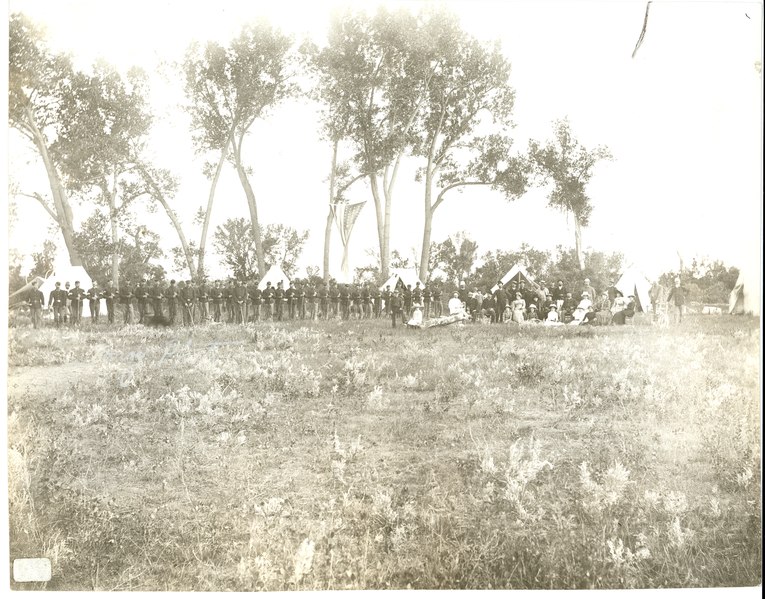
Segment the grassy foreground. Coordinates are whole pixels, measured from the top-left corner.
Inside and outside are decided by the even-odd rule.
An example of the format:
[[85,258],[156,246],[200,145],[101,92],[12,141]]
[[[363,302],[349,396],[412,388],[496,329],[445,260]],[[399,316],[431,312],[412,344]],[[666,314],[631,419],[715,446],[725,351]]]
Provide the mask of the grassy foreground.
[[468,325],[419,331],[391,329],[388,321],[220,325],[172,330],[84,325],[81,331],[9,330],[9,451],[10,558],[48,556],[53,562],[53,580],[45,585],[15,584],[15,588],[122,590],[258,590],[428,588],[629,588],[757,585],[761,583],[759,321],[745,318],[693,316],[668,329],[644,325],[582,329]]

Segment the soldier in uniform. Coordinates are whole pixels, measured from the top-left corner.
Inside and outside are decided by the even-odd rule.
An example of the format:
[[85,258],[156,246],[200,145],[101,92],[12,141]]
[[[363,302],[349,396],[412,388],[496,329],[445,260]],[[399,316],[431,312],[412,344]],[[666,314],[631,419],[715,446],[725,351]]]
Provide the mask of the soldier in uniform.
[[422,293],[424,309],[424,316],[423,314],[424,319],[428,319],[430,316],[431,304],[432,296],[432,292],[429,286],[427,286],[423,289]]
[[64,316],[64,322],[65,324],[70,321],[71,309],[71,299],[70,295],[71,291],[70,287],[70,283],[67,281],[64,286],[64,290],[67,294],[67,298],[65,303]]
[[223,293],[223,297],[226,305],[227,313],[227,322],[234,322],[235,317],[234,302],[234,295],[233,293],[235,285],[233,279],[229,279],[228,284],[224,289]]
[[190,280],[186,282],[181,282],[179,290],[182,307],[182,312],[183,324],[189,326],[194,325],[194,301],[196,298],[196,291]]
[[421,286],[419,281],[416,281],[415,287],[412,291],[412,297],[413,303],[422,304],[422,295],[423,295]]
[[119,297],[123,312],[123,318],[124,324],[132,324],[133,320],[133,307],[132,303],[133,297],[133,291],[128,281],[124,281],[120,286],[119,293]]
[[388,311],[391,316],[392,322],[392,327],[395,328],[396,326],[396,321],[401,311],[402,304],[401,302],[401,298],[397,289],[391,294],[389,302]]
[[331,316],[334,318],[338,318],[340,315],[340,287],[335,283],[330,283],[329,296]]
[[371,297],[373,304],[373,312],[376,319],[380,319],[382,308],[382,295],[379,288],[375,283],[371,290]]
[[390,286],[386,285],[385,289],[381,293],[381,298],[385,305],[384,308],[385,314],[387,317],[390,313],[390,303],[392,292],[391,294]]
[[223,291],[220,280],[216,280],[210,292],[210,297],[213,304],[213,316],[214,322],[218,323],[221,322],[223,298]]
[[154,282],[149,291],[149,296],[152,303],[153,316],[156,318],[162,318],[164,317],[162,305],[163,293],[163,289],[159,279],[157,278]]
[[261,319],[262,293],[258,286],[256,281],[253,281],[248,288],[248,299],[252,306],[252,320],[257,322]]
[[243,324],[246,322],[245,317],[246,305],[248,294],[247,289],[243,281],[240,278],[236,283],[233,289],[233,298],[235,322],[238,324]]
[[496,310],[496,318],[495,322],[500,323],[504,323],[504,315],[508,302],[508,296],[501,281],[497,281],[497,289],[493,294]]
[[138,284],[134,291],[134,295],[137,302],[139,317],[139,323],[144,325],[148,309],[148,298],[149,296],[148,291],[144,286],[143,280],[139,280]]
[[114,285],[110,282],[103,293],[103,296],[105,300],[107,313],[107,319],[109,324],[115,324],[115,300],[117,297],[117,293],[115,290]]
[[285,300],[285,291],[283,288],[283,282],[279,281],[275,290],[274,289],[274,294],[275,320],[282,321],[283,317],[284,306]]
[[351,293],[348,285],[344,284],[340,290],[339,294],[342,319],[345,320],[349,319],[350,315],[349,310],[350,309]]
[[367,283],[365,283],[362,288],[360,294],[361,303],[362,307],[362,312],[361,316],[365,319],[371,318],[370,294],[369,287]]
[[403,309],[402,322],[409,319],[411,313],[413,293],[411,285],[406,285],[403,291],[402,296],[402,307]]
[[177,299],[179,295],[179,290],[174,279],[172,279],[165,293],[165,297],[167,298],[168,308],[168,317],[171,324],[175,324],[177,312]]
[[296,295],[295,284],[296,283],[292,282],[285,292],[285,298],[287,303],[288,311],[288,318],[291,320],[295,318]]
[[352,318],[355,314],[358,319],[361,319],[362,313],[362,308],[361,297],[359,288],[355,285],[350,285],[350,314]]
[[66,307],[66,303],[68,294],[65,290],[61,288],[61,282],[55,282],[55,289],[49,294],[48,307],[53,309],[55,325],[58,329],[65,321],[64,318]]
[[70,301],[71,311],[71,324],[80,326],[82,313],[83,304],[86,294],[85,290],[80,287],[80,282],[75,280],[75,286],[71,290],[68,295]]
[[273,317],[273,312],[274,290],[270,281],[267,280],[266,287],[263,291],[262,295],[263,299],[263,304],[265,309],[264,320],[271,320]]
[[328,290],[326,285],[323,283],[321,283],[317,292],[319,304],[319,308],[320,314],[322,319],[328,319],[329,315],[328,298]]
[[27,293],[26,300],[30,308],[30,313],[33,326],[36,329],[42,327],[42,310],[45,304],[45,300],[43,292],[33,283],[31,290]]
[[197,289],[197,299],[200,311],[199,318],[199,322],[207,322],[209,319],[209,309],[210,289],[205,278],[203,278]]
[[297,284],[297,309],[298,317],[302,320],[304,320],[306,316],[306,293],[307,284]]
[[94,323],[98,323],[100,315],[100,308],[101,290],[99,289],[97,281],[92,281],[92,287],[87,291],[87,295],[89,302],[89,308],[91,316],[91,321]]
[[442,292],[439,284],[434,284],[432,292],[432,296],[434,315],[436,317],[441,317],[443,312],[442,299]]

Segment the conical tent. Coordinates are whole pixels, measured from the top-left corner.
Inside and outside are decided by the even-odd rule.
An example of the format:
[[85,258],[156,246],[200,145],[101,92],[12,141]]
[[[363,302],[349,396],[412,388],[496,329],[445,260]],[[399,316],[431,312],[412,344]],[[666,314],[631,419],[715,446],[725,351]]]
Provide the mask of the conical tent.
[[736,284],[731,292],[729,300],[729,313],[734,314],[751,314],[756,316],[760,316],[761,292],[761,281],[759,276],[746,269],[741,269]]
[[411,285],[413,290],[418,282],[420,287],[424,287],[417,274],[416,269],[403,269],[393,269],[391,276],[380,288],[381,291],[385,290],[388,285],[391,291],[395,289],[399,281],[405,286]]
[[258,284],[258,289],[263,290],[267,287],[267,283],[270,282],[273,288],[276,288],[279,282],[283,282],[283,288],[287,289],[291,282],[281,267],[277,265],[272,265]]
[[618,290],[626,297],[634,294],[636,301],[636,311],[649,312],[652,305],[650,295],[651,285],[647,278],[634,268],[625,270],[615,285],[616,289]]
[[[511,282],[515,282],[519,283],[523,281],[535,290],[540,290],[533,279],[522,265],[516,264],[499,280],[503,286]],[[499,286],[495,285],[492,288],[492,292],[497,290]]]

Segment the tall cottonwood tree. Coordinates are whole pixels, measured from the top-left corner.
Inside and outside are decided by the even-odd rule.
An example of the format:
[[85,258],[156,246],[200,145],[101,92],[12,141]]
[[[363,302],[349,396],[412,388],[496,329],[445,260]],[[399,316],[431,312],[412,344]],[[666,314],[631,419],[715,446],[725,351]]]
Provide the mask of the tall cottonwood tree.
[[[451,190],[461,191],[470,186],[488,186],[499,191],[508,199],[515,199],[524,193],[528,184],[529,164],[524,155],[511,155],[512,139],[509,135],[515,91],[509,86],[510,64],[502,54],[498,44],[487,46],[470,37],[462,31],[455,16],[441,12],[429,13],[421,31],[420,39],[430,57],[428,62],[436,66],[429,81],[426,100],[418,128],[419,138],[413,152],[426,162],[417,175],[424,183],[424,223],[419,272],[420,279],[427,280],[427,266],[430,262],[432,222],[434,213]],[[495,132],[487,135],[481,132],[488,127]]]
[[51,151],[51,145],[57,139],[62,123],[60,119],[59,108],[63,96],[68,93],[68,84],[74,74],[70,60],[65,56],[51,52],[45,45],[42,33],[26,16],[12,13],[9,24],[9,125],[28,141],[40,157],[44,165],[53,202],[46,200],[38,190],[20,194],[37,200],[60,228],[70,260],[73,265],[81,265],[82,262],[74,242],[74,221],[72,208],[67,192],[61,179],[60,165]]
[[[244,26],[241,32],[227,48],[211,42],[203,49],[191,49],[185,64],[187,94],[193,102],[190,108],[197,137],[197,147],[204,149],[220,149],[221,154],[215,172],[219,172],[224,158],[228,157],[235,169],[246,196],[254,239],[258,272],[264,272],[265,261],[255,193],[250,179],[251,171],[243,159],[243,143],[256,121],[266,116],[269,111],[294,93],[292,60],[290,52],[292,44],[291,39],[265,22]],[[208,216],[203,226],[204,243],[209,220]],[[207,215],[211,211],[213,188],[208,202]]]
[[69,188],[104,207],[107,213],[113,250],[111,273],[113,284],[118,285],[120,268],[120,229],[131,203],[140,198],[155,200],[164,207],[175,227],[189,260],[189,269],[193,274],[194,266],[180,223],[168,203],[168,197],[173,194],[177,184],[168,172],[148,165],[145,160],[145,146],[152,119],[146,100],[147,94],[146,76],[139,69],[132,69],[125,79],[113,68],[103,63],[98,63],[91,74],[74,73],[58,108],[59,118],[62,124],[58,138],[51,148],[60,163]]
[[319,95],[331,115],[330,128],[342,122],[342,135],[351,145],[354,177],[348,179],[351,183],[361,176],[368,180],[375,207],[380,260],[381,277],[388,277],[390,256],[391,216],[395,184],[401,163],[413,143],[418,113],[425,99],[428,81],[433,69],[422,52],[419,41],[419,19],[406,11],[391,12],[382,7],[372,18],[363,13],[346,12],[335,19],[330,28],[328,45],[320,51],[314,51],[312,63],[319,74]]
[[529,154],[535,166],[536,171],[543,181],[552,183],[552,188],[548,196],[549,205],[572,214],[574,220],[576,257],[581,270],[585,270],[585,260],[582,247],[582,227],[587,225],[592,211],[591,199],[586,191],[586,186],[592,177],[594,167],[600,160],[612,160],[612,154],[606,146],[599,146],[590,150],[580,144],[573,136],[567,118],[555,122],[553,126],[553,137],[543,145],[534,139],[529,141]]

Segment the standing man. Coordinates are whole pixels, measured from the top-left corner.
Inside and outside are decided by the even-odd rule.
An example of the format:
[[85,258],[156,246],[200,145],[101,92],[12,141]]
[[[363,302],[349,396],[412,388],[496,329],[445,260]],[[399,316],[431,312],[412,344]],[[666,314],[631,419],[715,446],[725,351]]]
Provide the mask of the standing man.
[[598,297],[595,292],[595,289],[591,286],[589,278],[585,278],[584,283],[582,287],[580,295],[580,299],[584,297],[584,293],[588,294],[590,300],[593,301]]
[[210,295],[213,305],[213,314],[214,322],[219,323],[221,321],[223,298],[223,292],[220,280],[216,280],[213,287],[210,291]]
[[117,298],[117,292],[115,289],[113,284],[109,282],[103,294],[105,300],[107,313],[108,324],[115,324],[115,309],[116,311],[115,301]]
[[297,291],[295,288],[295,283],[293,280],[290,285],[285,292],[285,298],[287,302],[288,312],[288,318],[292,321],[295,317],[295,313],[297,298]]
[[70,282],[65,282],[64,290],[67,295],[65,304],[64,317],[64,322],[65,324],[70,321],[71,311],[71,295]]
[[223,297],[226,305],[227,313],[227,322],[231,323],[235,320],[234,297],[234,287],[235,287],[233,279],[229,279],[228,284],[223,291]]
[[237,282],[233,290],[234,314],[236,324],[245,324],[245,315],[247,296],[248,296],[247,289],[243,281],[240,278]]
[[412,298],[413,304],[417,304],[422,305],[422,297],[423,295],[421,286],[419,281],[417,281],[415,287],[412,292]]
[[148,299],[149,295],[148,291],[144,286],[144,281],[140,279],[134,293],[137,302],[139,317],[139,324],[144,324],[148,309]]
[[132,304],[133,296],[133,291],[128,281],[124,281],[120,286],[119,293],[119,298],[123,311],[123,320],[124,324],[132,324],[133,320],[133,308]]
[[392,294],[389,285],[386,285],[385,289],[381,293],[381,298],[384,303],[384,308],[385,314],[387,317],[390,313],[390,303]]
[[679,277],[676,277],[674,281],[674,285],[667,298],[667,303],[670,304],[674,299],[674,304],[677,309],[678,324],[682,322],[682,317],[686,300],[687,290],[681,285],[681,281]]
[[402,293],[403,314],[402,318],[402,322],[409,319],[411,314],[413,293],[411,285],[407,285],[404,289]]
[[270,281],[268,281],[265,288],[262,293],[263,302],[265,309],[264,320],[271,320],[273,316],[272,315],[272,310],[274,298],[274,290]]
[[432,297],[432,292],[430,286],[426,286],[423,290],[424,317],[424,319],[428,319],[430,317],[430,313]]
[[434,314],[435,317],[441,317],[443,312],[442,299],[442,292],[439,284],[435,283],[433,286],[432,295]]
[[91,321],[94,323],[98,323],[100,315],[100,308],[101,290],[99,289],[97,281],[92,281],[92,287],[88,290],[87,295],[89,302],[89,308],[91,316]]
[[197,289],[197,298],[200,311],[200,322],[207,322],[209,319],[209,309],[210,289],[205,278],[203,278],[200,283]]
[[382,307],[382,301],[381,292],[375,283],[371,290],[371,297],[373,304],[374,315],[375,319],[380,318]]
[[503,323],[505,310],[507,306],[508,300],[507,294],[501,281],[497,281],[497,285],[498,289],[494,292],[493,297],[496,308],[496,316],[494,322],[499,323]]
[[320,286],[318,291],[319,307],[321,318],[325,320],[329,318],[329,314],[328,299],[329,296],[327,287],[323,282]]
[[248,289],[248,296],[249,300],[252,305],[252,316],[253,321],[258,322],[261,317],[262,293],[258,286],[256,281],[253,282]]
[[164,318],[162,305],[163,293],[163,289],[158,276],[149,290],[149,295],[152,303],[153,317],[160,319]]
[[45,304],[45,300],[43,292],[33,283],[32,288],[27,295],[26,300],[30,308],[31,318],[33,326],[36,329],[42,327],[42,310]]
[[395,328],[396,324],[397,317],[401,310],[401,299],[397,290],[391,294],[389,302],[389,312],[391,316],[392,322],[392,327]]
[[274,298],[275,314],[275,320],[282,321],[283,317],[284,304],[285,300],[285,291],[283,288],[283,282],[279,281],[275,290],[273,298]]
[[175,324],[177,311],[177,299],[179,295],[179,291],[175,280],[172,279],[165,293],[165,297],[167,298],[168,308],[168,317],[170,321],[170,324]]
[[331,314],[332,318],[338,318],[340,315],[340,287],[335,281],[330,282],[329,297]]
[[350,297],[350,290],[347,284],[344,284],[339,293],[341,307],[342,319],[346,321],[349,317]]
[[567,291],[562,280],[558,280],[557,283],[552,292],[553,299],[557,306],[559,312],[566,297],[568,292]]
[[304,320],[306,316],[306,304],[307,296],[306,298],[307,283],[302,284],[298,284],[296,289],[297,307],[297,316],[302,320]]
[[190,325],[195,325],[196,315],[195,313],[196,309],[197,292],[191,280],[188,280],[184,288],[181,293],[184,306],[184,319],[188,315],[188,320]]
[[360,293],[360,297],[362,304],[362,315],[365,320],[371,318],[371,307],[370,303],[371,297],[368,283],[365,283],[362,288]]
[[65,321],[65,317],[66,303],[68,294],[61,286],[61,282],[55,282],[55,289],[50,292],[48,303],[48,307],[53,308],[55,325],[58,329]]
[[75,280],[75,285],[69,295],[71,303],[71,323],[78,326],[81,324],[81,320],[83,304],[86,294],[85,290],[80,287],[80,282]]

